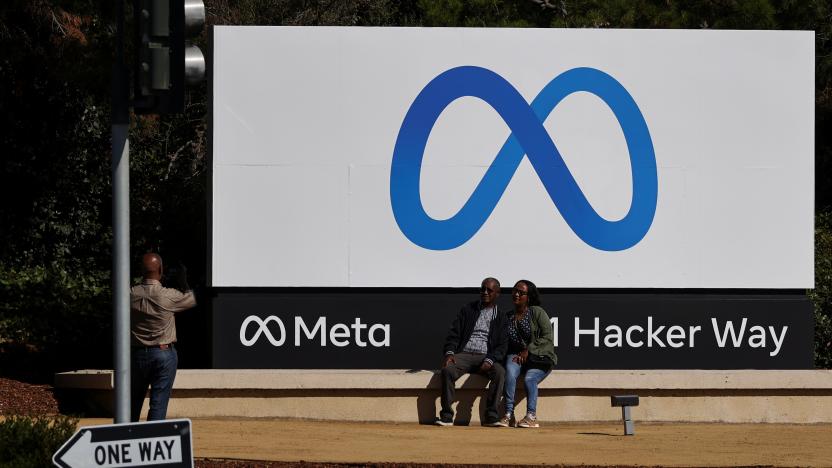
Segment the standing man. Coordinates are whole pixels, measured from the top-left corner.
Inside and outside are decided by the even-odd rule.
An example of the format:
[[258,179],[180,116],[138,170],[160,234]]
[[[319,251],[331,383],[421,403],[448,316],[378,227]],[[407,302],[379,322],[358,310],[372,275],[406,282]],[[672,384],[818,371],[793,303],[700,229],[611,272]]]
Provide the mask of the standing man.
[[460,310],[449,331],[444,348],[445,355],[441,371],[442,382],[441,413],[435,424],[442,426],[453,425],[453,415],[452,404],[454,397],[456,380],[465,373],[480,373],[488,376],[489,383],[484,424],[488,426],[503,426],[500,420],[498,406],[505,382],[505,370],[501,363],[504,359],[508,344],[506,326],[506,314],[499,312],[496,301],[500,293],[500,285],[498,280],[489,277],[482,281],[480,291],[480,300],[467,304]]
[[[138,421],[148,385],[150,386],[150,403],[147,421],[164,420],[177,369],[178,357],[174,345],[176,338],[175,313],[194,307],[196,303],[193,292],[189,290],[183,293],[175,289],[162,287],[161,281],[163,270],[162,258],[154,253],[146,253],[142,259],[142,283],[131,288],[131,418],[134,423]],[[186,290],[188,284],[183,281]],[[180,273],[184,275],[184,268]]]

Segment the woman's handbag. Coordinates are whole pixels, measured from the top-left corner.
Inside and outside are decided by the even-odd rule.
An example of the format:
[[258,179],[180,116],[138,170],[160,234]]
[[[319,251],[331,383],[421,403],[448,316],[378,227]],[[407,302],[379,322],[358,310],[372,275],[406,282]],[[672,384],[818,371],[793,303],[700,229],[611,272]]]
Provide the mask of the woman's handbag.
[[526,363],[528,367],[542,370],[547,372],[553,368],[553,362],[547,357],[542,355],[538,355],[529,353],[527,358]]

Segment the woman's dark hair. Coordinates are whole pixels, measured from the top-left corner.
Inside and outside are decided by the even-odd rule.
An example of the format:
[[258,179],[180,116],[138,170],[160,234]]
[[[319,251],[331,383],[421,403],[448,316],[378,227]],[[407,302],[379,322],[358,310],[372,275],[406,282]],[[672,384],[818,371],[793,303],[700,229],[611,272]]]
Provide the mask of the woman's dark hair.
[[528,306],[540,306],[541,304],[539,293],[537,288],[535,284],[529,280],[521,279],[514,285],[521,283],[525,284],[528,289]]

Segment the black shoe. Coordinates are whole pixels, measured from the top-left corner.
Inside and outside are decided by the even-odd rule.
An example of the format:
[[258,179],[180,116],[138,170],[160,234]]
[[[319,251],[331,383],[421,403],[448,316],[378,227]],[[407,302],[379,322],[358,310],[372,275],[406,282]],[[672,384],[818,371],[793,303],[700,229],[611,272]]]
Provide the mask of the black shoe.
[[489,418],[484,421],[484,426],[491,427],[507,427],[507,425],[502,423],[501,419],[497,418]]
[[442,426],[452,426],[453,422],[452,418],[437,418],[435,421],[435,425]]

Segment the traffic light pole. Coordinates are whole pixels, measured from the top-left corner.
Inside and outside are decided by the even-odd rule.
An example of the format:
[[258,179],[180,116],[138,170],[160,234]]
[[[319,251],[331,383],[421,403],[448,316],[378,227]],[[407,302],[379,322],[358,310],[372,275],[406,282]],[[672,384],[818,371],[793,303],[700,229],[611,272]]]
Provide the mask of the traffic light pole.
[[[184,108],[185,85],[200,82],[205,76],[205,60],[199,48],[186,44],[187,35],[200,30],[206,21],[203,0],[133,0],[136,36],[134,46],[136,55],[134,76],[136,84],[133,106],[134,112],[161,114],[182,112]],[[125,35],[124,0],[114,0],[116,27],[115,61],[112,72],[112,133],[113,265],[112,269],[114,369],[114,424],[131,422],[130,302],[130,274],[129,171],[130,75],[125,59]]]
[[130,291],[129,258],[130,253],[129,220],[129,80],[124,54],[124,0],[115,0],[116,31],[116,60],[112,72],[112,100],[111,113],[112,135],[112,186],[113,254],[112,283],[113,305],[114,355],[114,423],[127,423],[131,422],[130,405],[130,311],[129,297]]

